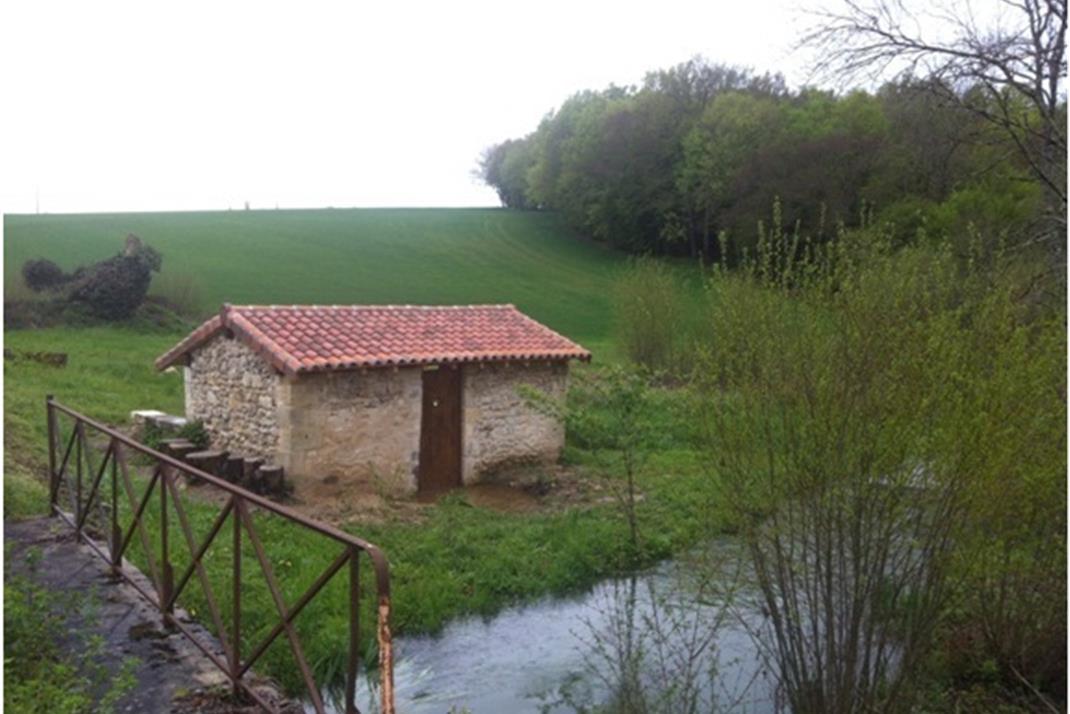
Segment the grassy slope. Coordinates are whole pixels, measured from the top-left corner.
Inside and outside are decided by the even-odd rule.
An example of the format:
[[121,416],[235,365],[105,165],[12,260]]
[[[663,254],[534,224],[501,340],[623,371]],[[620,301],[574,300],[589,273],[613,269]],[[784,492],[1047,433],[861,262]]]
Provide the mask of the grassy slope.
[[608,338],[609,288],[619,255],[573,237],[556,216],[531,212],[512,212],[501,209],[334,209],[329,210],[15,216],[4,217],[5,281],[15,281],[25,260],[44,256],[68,269],[116,253],[127,233],[135,233],[164,254],[164,272],[192,274],[203,290],[205,313],[217,310],[220,303],[383,303],[436,304],[510,302],[561,332],[583,342],[601,343]]
[[[511,302],[603,355],[609,350],[609,291],[620,257],[567,235],[553,216],[486,210],[365,210],[21,217],[5,218],[5,269],[9,278],[27,257],[46,256],[68,267],[114,253],[127,231],[139,234],[164,254],[164,271],[188,270],[201,278],[208,312],[224,299],[236,302]],[[449,618],[467,612],[489,613],[511,601],[584,587],[620,567],[626,529],[610,505],[560,514],[502,515],[448,501],[433,509],[424,525],[353,526],[353,530],[381,545],[391,558],[395,590],[395,626],[400,633],[436,630]],[[70,364],[62,370],[24,361],[5,360],[5,514],[42,508],[44,493],[28,476],[39,472],[45,457],[43,398],[46,393],[107,422],[122,423],[132,408],[182,409],[182,385],[178,374],[156,374],[151,360],[181,336],[167,331],[106,327],[5,332],[5,345],[18,350],[68,352]],[[703,478],[691,451],[663,455],[644,481],[649,497],[641,513],[651,537],[647,558],[657,558],[693,541],[707,514],[696,496]],[[268,522],[262,534],[284,572],[288,596],[293,599],[335,553],[285,525]],[[345,605],[340,588],[333,588],[298,621],[312,643],[309,653],[317,670],[326,675],[338,666],[338,653],[343,651]],[[245,608],[247,627],[267,627],[273,610],[266,592],[251,575]],[[273,646],[267,671],[285,677],[293,672],[285,645]],[[207,563],[214,580],[226,584],[226,543]],[[194,529],[203,534],[215,509],[193,508]],[[203,604],[194,588],[185,604],[202,611]],[[177,563],[185,558],[175,540]],[[217,588],[224,602],[229,588]]]

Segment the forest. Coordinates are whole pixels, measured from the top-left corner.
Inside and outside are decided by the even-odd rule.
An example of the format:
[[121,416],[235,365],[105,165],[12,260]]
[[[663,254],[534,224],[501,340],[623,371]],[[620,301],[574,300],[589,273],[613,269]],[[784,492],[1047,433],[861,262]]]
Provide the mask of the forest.
[[[724,232],[731,262],[755,241],[759,221],[767,220],[777,199],[785,221],[821,238],[831,236],[838,226],[857,227],[870,220],[888,224],[903,238],[923,230],[934,237],[964,236],[969,230],[989,236],[1029,236],[1045,211],[1065,211],[1065,148],[1053,159],[1061,162],[1063,182],[1054,195],[1036,175],[1016,136],[991,119],[997,99],[978,86],[956,86],[939,77],[899,77],[870,92],[864,89],[841,92],[806,87],[793,89],[778,74],[760,73],[695,58],[676,66],[648,73],[642,85],[579,91],[546,115],[532,133],[488,147],[480,159],[479,172],[507,208],[557,211],[586,236],[634,254],[684,255],[719,262]],[[1028,125],[1036,111],[1020,98],[1002,94]],[[1055,108],[1065,147],[1065,98]]]

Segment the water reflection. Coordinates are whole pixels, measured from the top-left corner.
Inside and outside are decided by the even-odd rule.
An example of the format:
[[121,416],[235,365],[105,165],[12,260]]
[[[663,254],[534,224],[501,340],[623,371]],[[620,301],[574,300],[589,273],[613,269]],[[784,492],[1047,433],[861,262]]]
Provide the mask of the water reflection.
[[[730,541],[718,541],[711,548],[631,578],[607,581],[579,597],[547,599],[527,606],[510,608],[489,619],[471,618],[455,621],[436,637],[399,638],[396,643],[397,662],[395,672],[398,711],[419,714],[469,711],[475,714],[509,712],[743,712],[761,714],[774,711],[772,680],[755,647],[749,632],[761,626],[762,617],[738,568],[737,547]],[[366,688],[360,697],[362,711],[375,711]]]

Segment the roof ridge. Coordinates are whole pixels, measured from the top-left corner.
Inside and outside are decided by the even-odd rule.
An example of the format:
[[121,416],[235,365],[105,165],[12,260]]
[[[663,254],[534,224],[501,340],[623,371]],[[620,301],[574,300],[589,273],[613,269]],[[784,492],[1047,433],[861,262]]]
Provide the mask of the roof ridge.
[[291,309],[413,309],[446,310],[481,309],[491,308],[496,309],[516,309],[515,304],[511,303],[456,304],[444,305],[415,304],[377,304],[371,303],[340,305],[336,304],[263,304],[235,305],[225,303],[223,308],[229,311]]

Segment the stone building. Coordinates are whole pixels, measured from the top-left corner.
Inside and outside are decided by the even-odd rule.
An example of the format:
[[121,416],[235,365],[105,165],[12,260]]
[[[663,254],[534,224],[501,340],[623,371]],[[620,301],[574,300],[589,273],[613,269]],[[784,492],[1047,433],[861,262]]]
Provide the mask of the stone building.
[[555,399],[565,396],[570,359],[590,360],[588,351],[508,305],[464,306],[226,306],[155,362],[157,369],[184,366],[186,417],[203,421],[216,449],[277,462],[300,491],[302,480],[329,478],[404,493],[440,490],[475,482],[518,465],[556,460],[564,442],[563,424],[533,406],[523,387],[534,388]]

